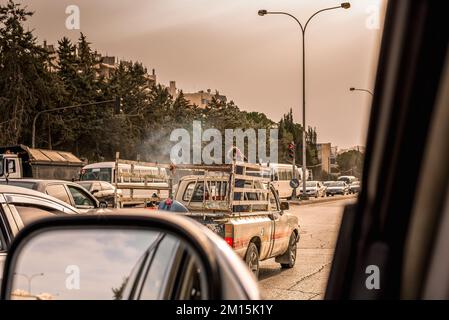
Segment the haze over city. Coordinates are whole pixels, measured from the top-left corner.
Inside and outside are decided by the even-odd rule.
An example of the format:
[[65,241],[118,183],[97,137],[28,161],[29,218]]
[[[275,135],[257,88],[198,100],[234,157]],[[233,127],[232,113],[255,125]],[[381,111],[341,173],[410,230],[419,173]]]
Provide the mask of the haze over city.
[[[101,2],[64,0],[59,1],[37,0],[21,1],[36,13],[28,23],[40,41],[54,44],[65,35],[74,41],[82,31],[97,51],[126,60],[140,61],[149,69],[155,68],[158,82],[168,86],[170,80],[175,80],[178,88],[187,93],[210,89],[219,91],[233,101],[243,110],[262,112],[276,122],[292,107],[296,121],[301,122],[301,39],[299,27],[293,20],[285,16],[257,16],[257,10],[262,9],[289,12],[305,23],[306,19],[318,9],[341,4],[332,0],[302,1],[252,1],[223,0],[216,1],[196,0],[136,0],[131,3],[115,0]],[[309,25],[306,36],[307,104],[307,125],[317,128],[319,142],[330,142],[335,146],[342,148],[365,144],[365,134],[370,108],[371,98],[368,94],[348,92],[352,86],[373,90],[381,28],[369,28],[367,24],[383,0],[354,0],[350,10],[338,10],[320,14]],[[80,30],[68,30],[65,25],[67,15],[65,11],[68,5],[77,5],[80,9],[81,19]]]

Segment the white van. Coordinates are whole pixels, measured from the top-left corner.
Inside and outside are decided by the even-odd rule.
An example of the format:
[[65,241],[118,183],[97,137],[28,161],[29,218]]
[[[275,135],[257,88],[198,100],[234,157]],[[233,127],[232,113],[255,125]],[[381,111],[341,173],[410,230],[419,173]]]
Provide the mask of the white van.
[[[134,165],[133,173],[131,176],[131,164],[118,164],[118,184],[125,184],[128,186],[144,186],[146,179],[147,184],[156,189],[140,189],[133,190],[133,197],[140,198],[151,197],[152,194],[156,193],[161,198],[168,198],[169,192],[165,190],[159,192],[158,187],[164,188],[168,188],[168,174],[166,168],[144,166],[140,165]],[[115,185],[115,162],[101,162],[87,165],[82,168],[80,176],[80,181],[105,181]],[[119,188],[123,197],[129,197],[131,193],[130,189],[120,189],[120,185]],[[154,178],[149,179],[148,176],[153,176]]]
[[[271,168],[271,180],[274,187],[278,192],[280,198],[285,199],[290,198],[293,190],[290,186],[290,182],[293,178],[293,172],[291,164],[282,164],[270,163],[269,167]],[[296,178],[300,181],[302,181],[302,169],[295,166],[296,172]],[[306,179],[308,179],[309,173],[308,170],[306,174]],[[297,191],[299,195],[299,190],[297,190]]]

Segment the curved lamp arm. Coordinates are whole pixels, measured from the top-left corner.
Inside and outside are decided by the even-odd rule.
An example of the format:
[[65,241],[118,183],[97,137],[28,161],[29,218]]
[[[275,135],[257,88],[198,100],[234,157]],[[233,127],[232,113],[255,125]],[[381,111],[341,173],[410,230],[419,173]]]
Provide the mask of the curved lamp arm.
[[260,10],[259,13],[259,15],[264,16],[262,15],[271,14],[282,15],[286,15],[292,18],[297,22],[301,29],[304,34],[305,30],[305,29],[301,23],[296,17],[291,14],[284,12],[273,12],[264,10]]
[[271,14],[286,15],[292,18],[297,22],[300,27],[303,34],[304,34],[310,22],[314,17],[320,13],[331,10],[339,9],[341,8],[345,9],[349,9],[351,6],[349,2],[344,2],[346,3],[341,3],[340,6],[331,7],[322,9],[316,12],[312,15],[309,18],[304,26],[301,23],[295,16],[286,12],[271,11],[263,10],[259,10],[258,13],[261,16],[268,15],[266,14]]
[[304,32],[307,28],[307,27],[312,19],[317,15],[325,11],[333,10],[337,9],[344,8],[341,4],[340,6],[331,7],[323,9],[320,10],[316,12],[311,16],[310,17],[307,21],[304,27]]

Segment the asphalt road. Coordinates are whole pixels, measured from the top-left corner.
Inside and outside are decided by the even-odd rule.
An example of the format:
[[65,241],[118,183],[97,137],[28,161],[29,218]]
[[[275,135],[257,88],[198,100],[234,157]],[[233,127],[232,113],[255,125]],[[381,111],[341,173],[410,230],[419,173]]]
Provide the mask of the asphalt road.
[[339,199],[335,198],[335,201],[295,206],[290,206],[290,212],[298,216],[301,229],[300,234],[301,238],[298,244],[297,259],[295,267],[291,269],[284,270],[272,259],[260,263],[259,283],[263,299],[284,300],[298,300],[323,299],[327,280],[333,255],[336,240],[340,225],[343,208],[346,204],[356,201],[353,199]]

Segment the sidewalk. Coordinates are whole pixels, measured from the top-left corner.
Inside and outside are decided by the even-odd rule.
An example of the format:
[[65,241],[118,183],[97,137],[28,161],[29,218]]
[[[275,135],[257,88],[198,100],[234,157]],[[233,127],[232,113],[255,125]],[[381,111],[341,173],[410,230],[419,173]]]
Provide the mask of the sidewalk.
[[351,195],[342,196],[340,195],[336,196],[332,196],[321,198],[311,198],[308,200],[301,200],[289,201],[290,206],[291,205],[307,205],[323,203],[328,202],[336,201],[346,199],[356,199],[358,195],[356,194],[349,194]]

